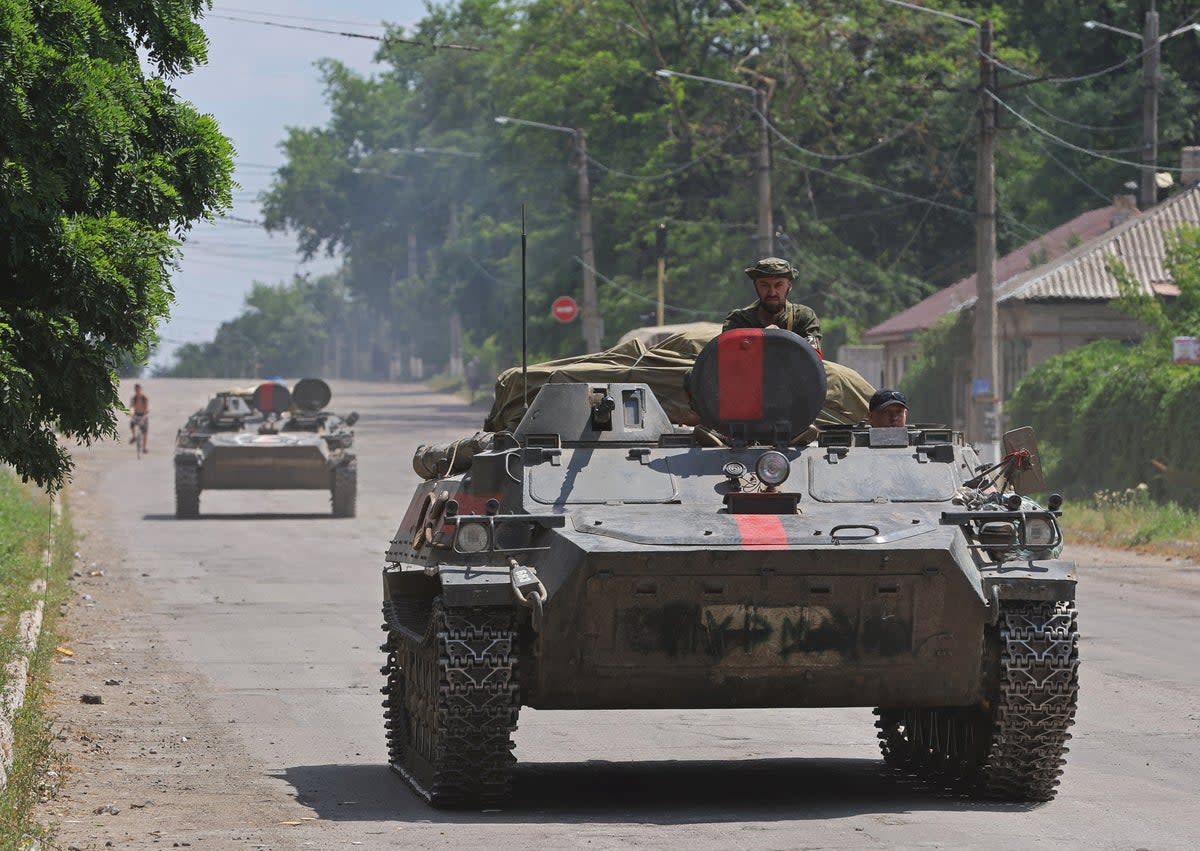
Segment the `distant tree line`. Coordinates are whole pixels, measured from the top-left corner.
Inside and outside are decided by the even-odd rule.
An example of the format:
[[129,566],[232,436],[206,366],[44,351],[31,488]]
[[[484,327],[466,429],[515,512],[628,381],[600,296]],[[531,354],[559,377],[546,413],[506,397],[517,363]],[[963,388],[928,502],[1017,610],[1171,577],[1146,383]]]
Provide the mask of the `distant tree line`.
[[[267,225],[296,232],[301,255],[340,254],[345,292],[386,323],[388,359],[418,350],[431,365],[448,362],[454,321],[461,323],[465,353],[481,352],[506,367],[517,357],[520,337],[520,208],[527,207],[530,340],[535,357],[581,351],[579,324],[560,325],[549,316],[549,302],[562,293],[582,299],[576,143],[572,133],[494,121],[500,115],[585,132],[600,306],[608,345],[628,328],[654,322],[656,285],[656,227],[668,225],[666,322],[719,318],[753,298],[741,269],[755,253],[757,140],[760,121],[748,92],[654,73],[664,68],[764,90],[771,129],[776,249],[800,269],[793,297],[814,307],[848,338],[972,270],[978,62],[975,29],[947,18],[873,0],[738,3],[659,0],[472,2],[431,5],[423,21],[379,49],[382,72],[366,78],[333,61],[321,63],[332,116],[326,127],[292,128],[282,144],[286,159],[264,200]],[[1083,28],[1086,19],[1139,30],[1141,12],[1122,2],[1004,0],[937,4],[939,11],[995,22],[1003,101],[1072,147],[1064,147],[1002,110],[997,159],[1001,251],[1023,243],[1085,210],[1106,204],[1137,171],[1112,160],[1139,159],[1141,94],[1137,42]],[[1200,71],[1182,38],[1164,43],[1159,146],[1165,163],[1195,134]],[[1179,26],[1195,13],[1185,2],[1162,2],[1158,10],[1166,23]]]

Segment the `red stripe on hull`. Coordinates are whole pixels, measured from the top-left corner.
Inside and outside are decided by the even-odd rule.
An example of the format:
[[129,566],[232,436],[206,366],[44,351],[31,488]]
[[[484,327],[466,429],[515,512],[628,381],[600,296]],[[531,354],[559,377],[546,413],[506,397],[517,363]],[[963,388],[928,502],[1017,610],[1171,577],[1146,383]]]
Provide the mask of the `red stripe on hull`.
[[744,549],[787,549],[787,536],[780,516],[759,514],[737,514],[733,516],[738,526]]
[[763,369],[764,337],[761,329],[744,329],[723,334],[718,339],[718,417],[723,422],[758,420],[763,418]]

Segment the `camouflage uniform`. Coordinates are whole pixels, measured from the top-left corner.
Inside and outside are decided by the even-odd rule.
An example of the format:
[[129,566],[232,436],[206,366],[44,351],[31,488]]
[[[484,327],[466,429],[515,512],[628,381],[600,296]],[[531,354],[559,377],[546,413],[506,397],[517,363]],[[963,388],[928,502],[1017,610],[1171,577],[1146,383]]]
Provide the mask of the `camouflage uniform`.
[[[814,310],[804,305],[786,302],[782,313],[767,321],[763,321],[757,312],[761,302],[757,301],[749,306],[730,312],[724,322],[722,331],[741,328],[763,328],[772,324],[806,338],[818,350],[821,346],[821,332],[818,318]],[[771,257],[762,259],[744,271],[753,280],[763,277],[784,277],[794,281],[796,270],[785,259]]]
[[759,301],[748,306],[730,312],[724,322],[722,331],[741,328],[765,328],[769,323],[807,338],[815,347],[820,348],[821,333],[818,316],[812,309],[804,305],[786,302],[782,314],[765,323],[759,316],[758,311]]

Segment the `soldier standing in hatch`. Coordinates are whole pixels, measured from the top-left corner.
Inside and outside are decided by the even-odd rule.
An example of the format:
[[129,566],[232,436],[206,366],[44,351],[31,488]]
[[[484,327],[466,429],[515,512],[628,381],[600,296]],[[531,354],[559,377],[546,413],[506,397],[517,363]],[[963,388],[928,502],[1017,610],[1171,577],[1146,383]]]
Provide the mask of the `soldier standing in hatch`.
[[787,298],[792,288],[797,270],[783,258],[769,257],[762,259],[744,270],[754,285],[758,298],[755,303],[729,313],[724,322],[722,331],[743,328],[779,328],[792,331],[805,338],[819,352],[821,348],[821,336],[819,320],[815,312],[807,306],[789,302]]

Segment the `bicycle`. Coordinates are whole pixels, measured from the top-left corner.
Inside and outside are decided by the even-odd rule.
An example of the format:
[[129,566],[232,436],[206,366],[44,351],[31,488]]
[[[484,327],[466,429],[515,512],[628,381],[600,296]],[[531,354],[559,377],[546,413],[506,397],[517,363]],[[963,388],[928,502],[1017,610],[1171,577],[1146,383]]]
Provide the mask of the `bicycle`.
[[148,427],[145,414],[132,414],[130,422],[134,430],[134,435],[131,442],[135,444],[136,455],[138,459],[145,453],[145,445]]

